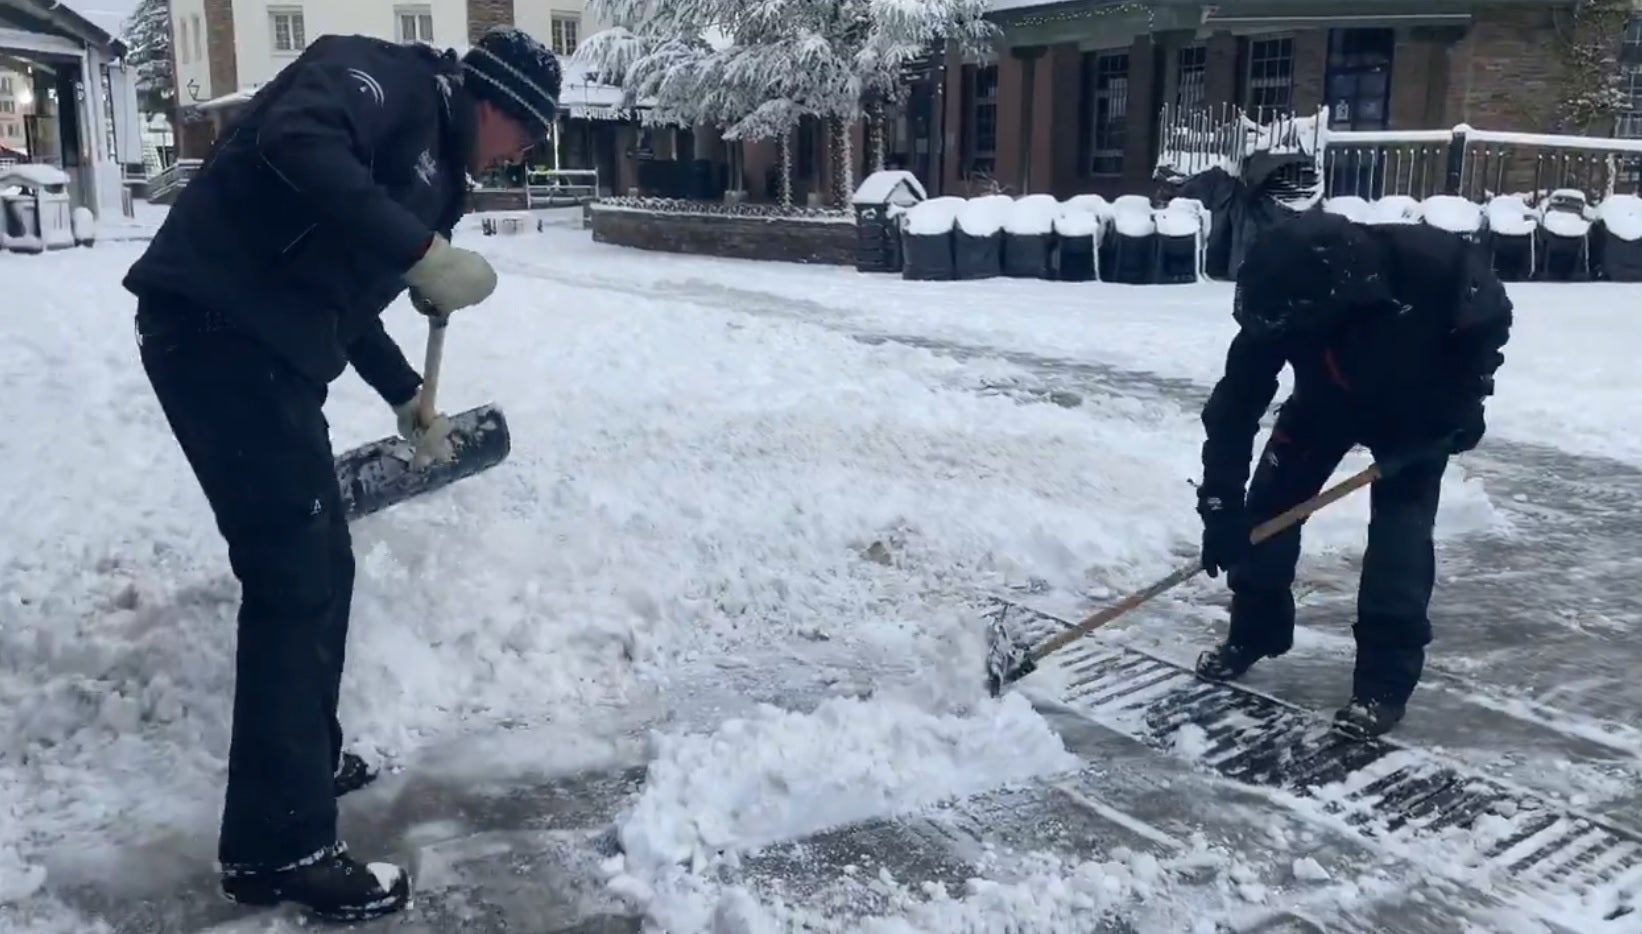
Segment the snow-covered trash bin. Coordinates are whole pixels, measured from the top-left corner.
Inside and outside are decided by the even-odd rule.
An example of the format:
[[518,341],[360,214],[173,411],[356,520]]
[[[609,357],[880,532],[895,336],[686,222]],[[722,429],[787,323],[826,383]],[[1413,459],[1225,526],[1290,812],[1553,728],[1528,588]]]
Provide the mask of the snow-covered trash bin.
[[1425,224],[1459,235],[1470,241],[1475,242],[1480,239],[1484,221],[1483,210],[1481,206],[1465,198],[1447,194],[1430,196],[1422,203],[1422,216]]
[[856,269],[862,272],[900,272],[902,267],[902,255],[900,225],[904,211],[928,199],[925,189],[912,173],[902,170],[881,170],[867,176],[852,196],[856,227]]
[[1642,282],[1642,199],[1633,194],[1614,194],[1605,198],[1596,209],[1596,218],[1589,237],[1593,268],[1599,278],[1617,282]]
[[30,253],[74,247],[73,208],[68,187],[71,180],[64,171],[54,166],[35,163],[24,163],[0,169],[0,239],[0,248],[13,252]]
[[1537,236],[1538,220],[1521,197],[1513,195],[1500,195],[1491,199],[1485,208],[1486,232],[1483,238],[1492,269],[1502,281],[1525,281],[1533,277],[1537,262]]
[[1055,240],[1055,221],[1061,210],[1061,205],[1052,195],[1036,194],[1022,197],[1011,205],[1005,217],[1004,272],[1008,277],[1048,279],[1052,277]]
[[1422,216],[1421,203],[1410,196],[1402,195],[1392,195],[1381,198],[1369,203],[1366,223],[1378,225],[1389,224],[1419,224]]
[[0,237],[0,248],[10,252],[30,254],[43,252],[44,245],[39,233],[36,197],[31,194],[26,194],[16,190],[6,191],[0,188]]
[[1069,203],[1063,206],[1053,222],[1056,243],[1055,278],[1064,281],[1092,281],[1097,278],[1098,268],[1097,258],[1104,224],[1102,217],[1092,211],[1076,207]]
[[38,220],[41,238],[47,250],[69,249],[76,246],[73,225],[73,207],[67,190],[59,192],[42,191],[37,194]]
[[1539,240],[1536,272],[1539,278],[1551,281],[1584,281],[1590,278],[1589,234],[1591,227],[1588,204],[1583,192],[1571,189],[1559,189],[1552,192],[1540,207]]
[[954,247],[956,279],[980,279],[1000,276],[1003,270],[1004,228],[1005,220],[1015,201],[1009,196],[1000,194],[970,198],[958,213]]
[[1157,260],[1156,281],[1161,284],[1179,284],[1195,282],[1205,278],[1206,243],[1210,232],[1210,213],[1199,200],[1186,198],[1173,198],[1167,206],[1154,214],[1157,239]]
[[921,202],[907,211],[902,233],[903,264],[902,275],[904,279],[925,280],[950,280],[955,278],[954,237],[958,212],[965,206],[965,199],[952,196],[941,196]]
[[1154,213],[1149,200],[1143,196],[1125,194],[1112,203],[1112,229],[1102,246],[1100,261],[1101,277],[1103,281],[1133,284],[1151,284],[1156,278],[1158,236]]
[[1361,197],[1348,195],[1329,198],[1324,201],[1322,207],[1325,212],[1338,215],[1356,223],[1362,224],[1367,223],[1371,213],[1369,203]]

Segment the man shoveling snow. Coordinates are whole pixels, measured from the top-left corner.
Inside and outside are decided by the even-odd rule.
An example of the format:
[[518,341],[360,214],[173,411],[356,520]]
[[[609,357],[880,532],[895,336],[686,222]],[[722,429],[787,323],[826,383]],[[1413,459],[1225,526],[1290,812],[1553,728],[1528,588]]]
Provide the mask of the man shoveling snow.
[[[1423,225],[1364,226],[1314,210],[1263,233],[1238,271],[1235,316],[1241,328],[1229,347],[1225,371],[1201,413],[1206,432],[1198,509],[1203,522],[1202,564],[1213,576],[1226,569],[1233,598],[1227,641],[1201,655],[1196,671],[1213,680],[1238,679],[1261,658],[1282,655],[1292,646],[1295,616],[1292,586],[1301,545],[1298,524],[1251,547],[1251,528],[1316,495],[1351,448],[1361,443],[1381,459],[1437,449],[1373,483],[1367,551],[1363,559],[1355,634],[1357,649],[1351,701],[1336,718],[1344,730],[1361,735],[1380,735],[1398,724],[1422,673],[1431,627],[1427,610],[1435,580],[1433,530],[1448,456],[1474,448],[1485,432],[1484,410],[1511,326],[1513,306],[1496,276],[1466,240]],[[1252,443],[1285,364],[1294,367],[1294,392],[1284,404],[1245,496]]]
[[228,128],[124,283],[138,298],[137,325],[143,365],[174,434],[212,507],[243,593],[239,614],[233,727],[219,851],[225,895],[246,904],[300,903],[324,919],[359,920],[397,911],[410,901],[409,879],[397,866],[356,862],[337,837],[335,797],[371,780],[361,760],[344,754],[337,709],[355,568],[351,541],[322,408],[330,383],[350,364],[395,410],[401,433],[420,444],[438,442],[443,416],[425,419],[418,398],[422,381],[387,334],[378,315],[409,286],[415,306],[438,319],[487,299],[497,279],[485,258],[447,242],[466,208],[467,176],[513,160],[546,137],[557,107],[561,74],[552,52],[517,30],[493,30],[460,61],[454,53],[357,36],[322,36],[252,99],[243,118]]

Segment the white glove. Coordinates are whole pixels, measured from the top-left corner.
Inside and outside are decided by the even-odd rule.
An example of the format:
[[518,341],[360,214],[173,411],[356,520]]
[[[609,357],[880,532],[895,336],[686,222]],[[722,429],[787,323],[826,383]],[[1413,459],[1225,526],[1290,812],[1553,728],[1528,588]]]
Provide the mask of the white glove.
[[420,415],[420,391],[411,400],[394,407],[400,436],[415,445],[415,461],[419,464],[425,464],[431,461],[448,459],[452,452],[449,437],[452,427],[447,417],[441,413],[436,413],[431,422],[424,425]]
[[435,234],[426,253],[404,276],[405,281],[420,298],[419,311],[424,303],[437,315],[446,316],[459,309],[480,303],[490,296],[497,286],[497,275],[486,259],[475,251],[454,247],[441,235]]

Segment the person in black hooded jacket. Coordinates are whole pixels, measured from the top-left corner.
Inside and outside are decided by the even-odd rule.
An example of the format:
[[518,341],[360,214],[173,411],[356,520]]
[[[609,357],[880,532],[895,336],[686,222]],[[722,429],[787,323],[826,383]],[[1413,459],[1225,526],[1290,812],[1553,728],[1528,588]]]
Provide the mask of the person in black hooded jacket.
[[560,71],[552,52],[516,29],[488,32],[465,56],[360,36],[321,36],[256,94],[211,152],[123,283],[138,298],[136,324],[141,360],[162,410],[213,511],[241,589],[227,786],[218,850],[225,896],[251,906],[295,901],[325,919],[357,921],[396,911],[409,902],[410,880],[399,867],[358,863],[337,836],[335,799],[374,778],[360,757],[345,753],[337,714],[355,567],[323,406],[329,384],[350,364],[393,410],[400,432],[423,449],[442,445],[443,415],[424,425],[418,414],[420,381],[378,316],[407,289],[417,310],[441,317],[486,300],[498,282],[483,256],[448,243],[467,202],[467,177],[515,160],[546,138],[557,108]]
[[[1351,700],[1335,717],[1343,731],[1360,736],[1381,735],[1400,722],[1421,675],[1432,632],[1427,610],[1435,580],[1433,529],[1448,457],[1475,447],[1485,432],[1484,411],[1512,324],[1513,305],[1484,258],[1462,237],[1425,225],[1364,226],[1314,208],[1261,233],[1235,277],[1234,317],[1240,327],[1229,347],[1224,370],[1201,414],[1206,433],[1198,508],[1203,524],[1202,564],[1212,577],[1226,570],[1232,595],[1229,635],[1198,659],[1197,673],[1210,680],[1235,680],[1261,658],[1282,655],[1292,646],[1295,615],[1292,588],[1302,540],[1299,524],[1252,547],[1251,528],[1318,494],[1350,449],[1363,444],[1379,460],[1413,460],[1371,486],[1371,518],[1361,572],[1354,634],[1357,648]],[[1285,364],[1293,368],[1293,385],[1249,482],[1251,447]]]

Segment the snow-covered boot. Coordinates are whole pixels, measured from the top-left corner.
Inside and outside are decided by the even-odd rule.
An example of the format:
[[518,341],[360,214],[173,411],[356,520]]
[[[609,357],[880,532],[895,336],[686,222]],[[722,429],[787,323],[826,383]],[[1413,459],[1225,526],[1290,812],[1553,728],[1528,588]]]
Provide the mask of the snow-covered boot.
[[1353,697],[1349,704],[1337,712],[1334,725],[1340,732],[1357,739],[1377,737],[1390,731],[1403,719],[1406,709],[1405,705],[1378,700]]
[[338,798],[371,784],[377,777],[378,773],[369,766],[362,757],[352,753],[343,752],[333,778],[333,795]]
[[225,897],[238,904],[271,908],[282,902],[292,902],[303,906],[320,919],[339,922],[361,922],[397,912],[411,904],[410,876],[401,868],[389,863],[361,863],[348,854],[344,844],[337,843],[305,859],[279,869],[251,869],[224,866],[222,874],[222,891]]
[[1213,681],[1230,681],[1242,677],[1256,662],[1267,656],[1263,652],[1238,643],[1224,642],[1200,654],[1195,671],[1199,677]]

